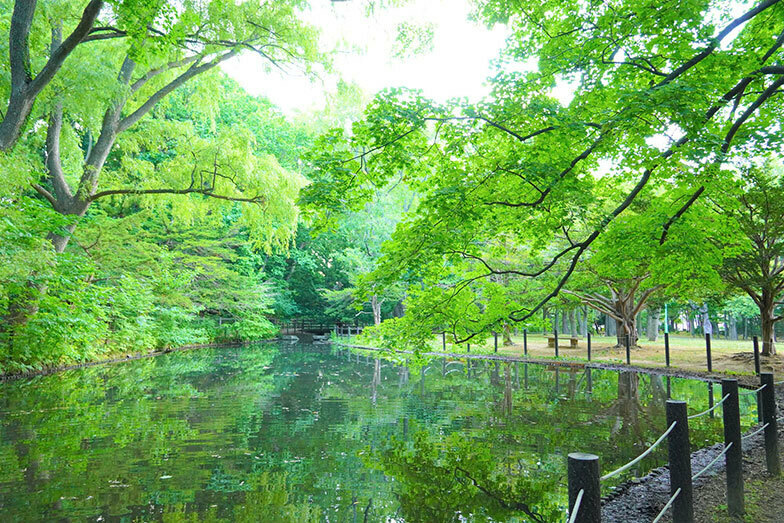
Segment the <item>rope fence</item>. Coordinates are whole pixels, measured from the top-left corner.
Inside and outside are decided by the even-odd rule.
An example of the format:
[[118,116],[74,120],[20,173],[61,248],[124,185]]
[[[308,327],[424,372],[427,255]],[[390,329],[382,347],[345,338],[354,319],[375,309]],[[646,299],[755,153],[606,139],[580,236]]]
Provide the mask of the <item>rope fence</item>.
[[729,442],[731,443],[727,444],[722,452],[701,470],[699,472],[692,476],[692,482],[698,478],[702,475],[708,470],[722,457],[726,454],[729,449],[733,446],[733,442]]
[[752,390],[748,390],[741,392],[739,392],[739,395],[745,395],[756,394],[762,391],[767,385],[768,384],[765,384],[760,387],[756,389]]
[[575,503],[571,511],[571,514],[568,523],[575,523],[577,516],[579,512],[581,503],[584,495],[585,489],[580,489],[577,496]]
[[665,432],[645,451],[636,458],[629,462],[625,465],[605,475],[600,477],[600,481],[604,481],[620,474],[628,470],[647,456],[667,437],[677,424],[677,422],[673,422]]
[[729,396],[729,394],[726,394],[721,400],[712,407],[704,411],[694,415],[688,416],[688,419],[695,419],[705,415],[713,411],[717,408],[724,403],[724,402]]
[[742,439],[745,439],[750,438],[759,434],[765,430],[769,425],[769,423],[765,423],[761,428],[752,433],[742,436]]
[[652,523],[658,523],[665,514],[670,508],[678,496],[681,492],[681,488],[678,488],[674,494],[670,497],[668,501],[653,521]]
[[[599,456],[577,452],[568,455],[569,509],[569,523],[601,523],[601,483],[627,471],[646,457],[667,438],[670,491],[671,496],[653,521],[658,523],[669,512],[674,521],[694,521],[694,482],[716,466],[723,458],[727,487],[727,511],[731,517],[738,517],[745,512],[742,441],[764,433],[764,446],[768,473],[775,476],[782,472],[778,446],[778,432],[773,374],[769,372],[760,372],[760,387],[740,392],[737,379],[721,379],[722,397],[720,401],[706,410],[689,416],[686,401],[666,400],[666,416],[668,428],[655,442],[636,458],[607,474],[600,477]],[[700,418],[716,410],[721,405],[725,446],[701,470],[692,474],[689,428],[689,420]],[[742,424],[739,396],[757,394],[757,409],[762,425],[747,435],[741,435]]]

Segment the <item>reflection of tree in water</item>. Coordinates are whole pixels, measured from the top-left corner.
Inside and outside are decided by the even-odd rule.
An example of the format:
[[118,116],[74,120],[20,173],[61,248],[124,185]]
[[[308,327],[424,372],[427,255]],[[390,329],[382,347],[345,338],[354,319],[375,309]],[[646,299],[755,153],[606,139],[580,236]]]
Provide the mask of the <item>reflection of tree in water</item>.
[[292,503],[292,496],[288,488],[286,475],[282,473],[275,473],[265,472],[253,478],[240,503],[234,505],[232,511],[226,514],[219,513],[219,507],[213,506],[206,510],[196,511],[189,503],[171,505],[167,507],[161,518],[164,523],[179,523],[203,521],[248,523],[262,521],[281,523],[315,522],[323,520],[319,507],[308,503]]
[[375,405],[377,400],[377,392],[378,386],[381,382],[381,366],[380,359],[376,358],[374,361],[374,370],[371,384],[372,394],[372,404]]
[[416,432],[411,443],[393,439],[385,450],[368,459],[368,464],[382,470],[384,474],[394,479],[395,493],[400,503],[400,515],[407,521],[455,521],[491,519],[504,521],[524,517],[528,521],[540,522],[553,521],[561,515],[558,505],[548,500],[555,484],[541,478],[532,479],[526,475],[510,475],[491,450],[457,434],[443,438],[423,432]]
[[513,403],[513,391],[511,375],[511,364],[506,362],[504,370],[504,377],[505,381],[504,384],[503,411],[506,415],[510,415],[512,413]]
[[611,436],[634,436],[635,440],[642,440],[645,431],[639,421],[639,415],[642,409],[639,400],[639,377],[637,372],[621,371],[618,375],[618,388],[617,399],[612,406],[610,411],[612,415],[616,416],[615,423],[611,430]]

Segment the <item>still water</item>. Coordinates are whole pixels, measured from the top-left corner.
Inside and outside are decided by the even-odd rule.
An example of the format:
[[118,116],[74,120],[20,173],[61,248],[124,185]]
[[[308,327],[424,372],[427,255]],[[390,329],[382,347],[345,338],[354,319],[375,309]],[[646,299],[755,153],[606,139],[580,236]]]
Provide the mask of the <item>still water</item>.
[[[526,508],[544,521],[556,521],[565,511],[565,455],[571,451],[598,453],[603,472],[611,471],[642,452],[666,428],[664,405],[668,392],[667,378],[640,374],[482,361],[408,360],[399,365],[322,345],[269,343],[250,346],[181,352],[119,364],[99,366],[0,384],[0,521],[446,521],[531,520]],[[674,378],[668,383],[672,398],[688,400],[691,413],[707,408],[710,384]],[[702,446],[721,441],[721,419],[704,416],[691,424],[693,445]],[[664,448],[618,482],[665,463]],[[741,396],[744,430],[755,420],[752,396]]]

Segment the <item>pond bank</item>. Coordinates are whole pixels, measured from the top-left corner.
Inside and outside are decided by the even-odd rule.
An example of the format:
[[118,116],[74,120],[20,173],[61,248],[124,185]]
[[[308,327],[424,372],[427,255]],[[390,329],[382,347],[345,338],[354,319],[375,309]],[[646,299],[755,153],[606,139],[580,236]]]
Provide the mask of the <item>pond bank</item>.
[[174,352],[178,352],[209,348],[234,347],[264,343],[280,340],[276,338],[272,339],[248,342],[196,344],[148,352],[129,353],[125,355],[104,359],[84,362],[77,364],[50,367],[38,370],[24,372],[6,373],[0,373],[0,382],[49,375],[65,371],[101,365],[119,363],[154,357]]
[[[663,466],[655,469],[643,477],[633,479],[615,487],[614,491],[602,500],[602,521],[616,523],[653,521],[666,504],[670,496],[669,467]],[[744,469],[744,486],[746,491],[747,521],[777,522],[784,507],[784,501],[779,493],[784,484],[784,478],[776,478],[768,475],[765,464],[764,435],[760,434],[743,441]],[[560,366],[570,368],[585,367],[609,370],[629,370],[654,374],[697,379],[708,381],[717,381],[726,376],[718,373],[706,373],[668,369],[608,364],[514,357],[495,354],[476,354],[437,352],[420,353],[426,356],[518,362]],[[708,471],[694,482],[695,520],[700,523],[727,522],[733,521],[726,515],[726,496],[725,465],[722,459]],[[691,458],[693,471],[701,470],[723,451],[723,442],[693,452]],[[730,376],[738,379],[740,384],[753,389],[758,385],[756,376]],[[382,351],[374,347],[337,343],[344,347],[368,351]],[[777,403],[784,401],[784,391],[778,390]],[[784,432],[780,429],[779,433],[780,445],[784,448]],[[413,351],[397,351],[412,355]]]
[[[716,382],[727,377],[738,379],[739,385],[746,388],[756,388],[759,384],[759,380],[756,376],[736,375],[726,375],[715,372],[710,373],[691,370],[685,370],[674,367],[665,368],[657,367],[650,367],[609,363],[568,360],[556,360],[548,358],[530,358],[497,354],[461,353],[456,353],[436,351],[418,353],[423,356],[428,356],[461,359],[476,359],[539,364],[575,368],[583,368],[587,367],[595,369],[621,371],[625,370],[678,378],[685,378]],[[375,347],[337,342],[332,341],[336,346],[368,351],[383,352],[386,350]],[[400,350],[395,354],[414,354],[414,351]]]

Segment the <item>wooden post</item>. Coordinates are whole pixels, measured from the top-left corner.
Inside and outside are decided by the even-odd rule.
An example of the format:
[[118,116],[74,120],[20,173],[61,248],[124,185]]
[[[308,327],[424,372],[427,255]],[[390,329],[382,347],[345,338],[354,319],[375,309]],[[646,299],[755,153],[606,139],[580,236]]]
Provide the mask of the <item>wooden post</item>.
[[666,412],[668,428],[673,422],[677,423],[668,436],[668,444],[670,479],[670,489],[671,497],[678,489],[682,490],[673,503],[673,521],[680,523],[693,523],[694,519],[693,502],[693,490],[689,435],[687,405],[685,401],[666,400]]
[[666,367],[670,367],[670,354],[669,333],[665,332],[664,336],[665,350],[665,355]]
[[756,375],[759,375],[761,371],[760,366],[759,340],[757,336],[753,336],[753,341],[754,363],[755,371]]
[[706,348],[707,368],[708,372],[712,372],[712,368],[711,345],[711,336],[708,332],[705,335]]
[[[554,331],[554,341],[555,357],[558,358],[559,356],[559,345],[558,332],[556,328]],[[557,319],[557,314],[556,317]]]
[[442,352],[446,352],[446,333],[444,332],[442,332]]
[[725,455],[726,473],[727,504],[729,515],[734,518],[739,518],[745,513],[742,468],[742,451],[738,385],[737,379],[722,379],[722,397],[728,396],[722,405],[725,442],[725,448],[732,445]]
[[527,333],[527,329],[524,329],[523,333],[524,351],[524,356],[528,357],[528,346]]
[[630,335],[626,333],[625,338],[626,359],[627,366],[628,365],[630,365]]
[[761,392],[763,423],[767,424],[764,431],[767,469],[770,474],[777,476],[781,473],[779,454],[778,438],[774,384],[774,378],[773,373],[764,372],[760,374],[761,380],[761,385],[765,385]]
[[[601,523],[601,498],[598,456],[591,454],[575,452],[568,455],[567,463],[568,475],[568,491],[570,520],[579,523]],[[575,516],[572,515],[580,490],[583,494]]]
[[494,352],[497,353],[498,351],[498,333],[496,332],[494,332]]
[[591,334],[589,331],[587,334],[587,358],[590,363],[591,359],[591,352],[592,348],[591,343]]

